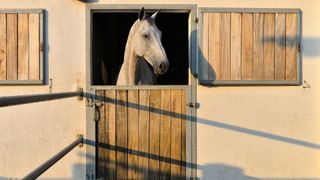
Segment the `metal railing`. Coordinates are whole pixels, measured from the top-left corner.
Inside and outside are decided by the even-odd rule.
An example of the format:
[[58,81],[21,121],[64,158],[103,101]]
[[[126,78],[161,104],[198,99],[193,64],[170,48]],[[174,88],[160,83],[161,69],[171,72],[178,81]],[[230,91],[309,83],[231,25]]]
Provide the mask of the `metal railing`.
[[0,107],[4,107],[9,106],[24,104],[32,103],[36,102],[47,101],[53,100],[66,98],[73,97],[77,96],[81,98],[83,95],[83,93],[81,89],[78,91],[71,92],[55,93],[42,94],[28,95],[10,96],[4,97],[0,97]]
[[[70,92],[54,93],[42,94],[28,95],[8,96],[4,97],[0,97],[0,108],[2,107],[6,107],[10,106],[17,105],[32,103],[45,101],[49,101],[59,99],[74,97],[78,96],[79,100],[82,100],[83,97],[83,93],[82,88],[79,88],[78,91]],[[80,145],[81,148],[83,145],[83,135],[78,135],[77,139],[70,144],[51,158],[47,161],[35,169],[23,178],[25,180],[32,180],[37,178],[63,157],[77,146]]]
[[62,150],[47,161],[35,169],[23,178],[23,180],[33,180],[40,176],[42,174],[53,165],[78,145],[82,146],[83,144],[83,135],[78,135],[78,138],[73,142]]

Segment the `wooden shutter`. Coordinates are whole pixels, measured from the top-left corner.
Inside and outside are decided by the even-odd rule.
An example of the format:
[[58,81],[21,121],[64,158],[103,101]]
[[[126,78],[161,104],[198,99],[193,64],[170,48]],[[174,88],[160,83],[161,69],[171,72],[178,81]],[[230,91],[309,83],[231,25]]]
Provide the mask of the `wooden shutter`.
[[299,85],[300,80],[300,10],[292,9],[210,9],[200,9],[200,37],[199,66],[199,79],[201,84],[224,84],[228,85],[237,84],[276,85]]
[[42,26],[43,18],[42,10],[0,10],[0,84],[43,84],[43,54],[41,50],[43,39],[43,24]]

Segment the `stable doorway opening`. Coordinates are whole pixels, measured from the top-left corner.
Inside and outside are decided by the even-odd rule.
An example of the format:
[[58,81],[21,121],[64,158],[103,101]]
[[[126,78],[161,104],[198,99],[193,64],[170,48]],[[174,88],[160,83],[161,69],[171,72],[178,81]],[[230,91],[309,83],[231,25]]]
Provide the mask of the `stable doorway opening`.
[[[92,14],[91,55],[91,78],[92,85],[115,85],[122,64],[127,38],[132,24],[138,19],[138,12],[113,12],[93,11]],[[189,42],[188,33],[188,24],[189,12],[166,12],[160,12],[157,17],[156,22],[158,29],[162,31],[162,44],[167,54],[170,66],[166,74],[157,77],[157,85],[188,85],[189,51],[188,40]],[[148,15],[155,11],[149,11]]]

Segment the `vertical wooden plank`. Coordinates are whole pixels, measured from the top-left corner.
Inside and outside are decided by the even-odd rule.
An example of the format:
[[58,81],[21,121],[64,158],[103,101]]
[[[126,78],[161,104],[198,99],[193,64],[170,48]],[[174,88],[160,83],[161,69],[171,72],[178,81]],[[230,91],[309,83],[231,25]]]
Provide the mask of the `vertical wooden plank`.
[[117,102],[116,107],[116,141],[117,151],[116,155],[117,161],[117,179],[127,179],[127,99],[128,91],[126,90],[117,90],[116,93],[116,98]]
[[242,80],[252,80],[253,78],[253,14],[251,13],[243,13],[242,20],[242,43],[241,48],[242,46],[242,55],[241,60],[242,58],[242,63],[241,67],[242,71],[241,76],[242,74]]
[[171,179],[182,179],[181,176],[181,167],[182,163],[178,164],[178,162],[181,162],[181,111],[181,97],[181,90],[172,90],[171,95],[171,110],[173,114],[172,116],[171,123]]
[[18,14],[18,80],[28,80],[29,68],[29,22],[28,14]]
[[275,80],[285,80],[285,46],[286,48],[285,41],[285,35],[286,37],[285,28],[286,24],[285,19],[285,14],[283,13],[276,13],[275,16]]
[[39,24],[40,19],[39,14],[29,14],[29,80],[39,80],[40,78],[40,22]]
[[230,13],[221,13],[220,26],[220,32],[221,44],[220,49],[221,61],[220,74],[221,80],[230,80],[230,74],[231,76],[230,69],[231,71],[230,60],[230,47],[231,49],[230,40],[231,39],[230,36]]
[[241,80],[241,14],[239,13],[231,13],[231,80]]
[[17,18],[17,14],[7,14],[7,80],[17,80],[18,68],[18,59],[17,54],[18,52],[17,47],[18,49],[17,40]]
[[298,19],[298,15],[295,13],[289,13],[287,14],[286,15],[286,80],[297,80],[297,52],[298,52],[297,48],[297,44],[298,40],[297,37]]
[[209,40],[208,42],[209,32],[209,13],[204,13],[203,16],[203,26],[202,49],[202,70],[201,68],[202,75],[202,79],[204,80],[208,80],[208,65],[209,57],[208,46]]
[[186,99],[186,91],[184,90],[182,90],[181,95],[181,113],[182,117],[181,118],[181,157],[182,165],[181,172],[181,176],[184,180],[186,177],[186,123],[187,119],[186,110],[187,106]]
[[4,14],[0,14],[0,80],[6,80],[6,66],[7,62],[6,61],[7,43],[7,29],[6,14],[2,13]]
[[105,143],[110,146],[110,147],[107,152],[106,157],[107,161],[106,162],[106,169],[107,179],[116,179],[116,153],[115,149],[116,145],[116,94],[114,90],[107,90],[105,94],[106,100],[105,108],[106,112],[106,134]]
[[149,161],[149,179],[158,180],[159,178],[159,171],[160,169],[159,164],[160,144],[160,129],[159,131],[160,125],[160,121],[161,95],[161,91],[159,90],[150,90],[150,103],[149,101],[150,107],[150,138],[149,151],[152,156],[157,158],[150,158]]
[[209,80],[219,80],[220,78],[220,66],[221,62],[220,49],[220,13],[210,13],[209,30],[209,63],[208,76]]
[[139,105],[139,91],[137,90],[128,90],[128,142],[128,179],[136,179],[138,178],[139,170],[139,157],[135,154],[131,152],[136,151],[140,150],[139,149],[138,136],[137,136],[139,132],[139,120],[138,122],[139,114],[139,110],[137,106]]
[[169,179],[170,177],[170,163],[165,160],[170,158],[171,141],[170,143],[170,132],[171,126],[170,128],[171,114],[170,102],[171,96],[171,91],[169,90],[161,90],[161,114],[160,135],[160,156],[162,159],[160,162],[160,179]]
[[[99,156],[98,169],[98,177],[105,178],[103,179],[107,178],[106,175],[106,158],[107,150],[104,146],[106,141],[106,123],[105,109],[106,111],[105,106],[102,106],[100,110],[100,119],[98,123],[98,142],[99,146],[98,151]],[[101,101],[105,96],[105,91],[103,90],[98,90],[96,91],[96,95]]]
[[267,13],[263,16],[265,17],[264,20],[264,79],[267,80],[274,80],[274,65],[275,53],[274,55],[275,35],[274,33],[275,29],[275,15],[271,13]]
[[263,41],[264,23],[264,17],[263,13],[254,13],[253,27],[253,79],[256,80],[262,80],[264,75],[263,60],[263,47],[264,39]]
[[144,155],[139,158],[139,166],[141,169],[143,176],[140,178],[145,179],[149,179],[148,175],[148,171],[149,165],[148,166],[149,158],[149,90],[139,90],[139,103],[142,108],[139,111],[139,151],[143,153]]

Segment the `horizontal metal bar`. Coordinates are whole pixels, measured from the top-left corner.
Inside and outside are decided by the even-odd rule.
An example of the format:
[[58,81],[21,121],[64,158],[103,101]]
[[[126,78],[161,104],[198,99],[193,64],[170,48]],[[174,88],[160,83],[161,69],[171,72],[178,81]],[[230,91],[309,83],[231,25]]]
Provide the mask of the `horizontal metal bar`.
[[16,8],[18,9],[0,9],[0,13],[43,13],[44,10],[42,9],[20,9]]
[[161,12],[171,10],[176,10],[176,12],[187,12],[191,9],[195,8],[197,6],[194,4],[142,4],[144,5],[140,4],[88,4],[87,7],[88,9],[95,10],[108,10],[112,12],[122,10],[119,12],[123,12],[125,9],[125,12],[136,12],[143,7],[148,11],[151,10],[158,10],[160,7],[161,11]]
[[301,85],[300,81],[298,80],[199,80],[199,84],[207,85],[220,86],[224,85],[228,86],[237,85],[241,85],[246,86],[244,85],[257,86],[269,86],[278,85],[289,86],[287,85],[293,86],[297,85],[295,86]]
[[43,94],[28,95],[10,96],[4,97],[0,97],[0,107],[4,107],[8,106],[24,104],[37,102],[54,100],[56,99],[60,99],[78,96],[82,96],[82,92],[80,91],[77,91],[73,92],[65,92],[61,93]]
[[23,178],[23,180],[33,180],[40,176],[42,174],[53,165],[68,153],[73,149],[80,144],[83,144],[83,136],[81,135],[73,142],[69,145],[54,156],[50,159],[35,169]]
[[300,9],[294,8],[227,8],[229,7],[223,8],[224,7],[218,8],[207,8],[199,7],[200,13],[205,13],[215,12],[217,13],[222,12],[226,12],[235,13],[237,12],[242,13],[240,12],[247,13],[300,13],[301,11]]
[[102,86],[100,85],[96,86],[94,85],[89,88],[97,90],[99,89],[108,90],[123,90],[140,89],[187,89],[191,87],[190,85],[130,85],[108,85]]
[[43,85],[44,83],[44,81],[42,80],[0,80],[0,85]]

